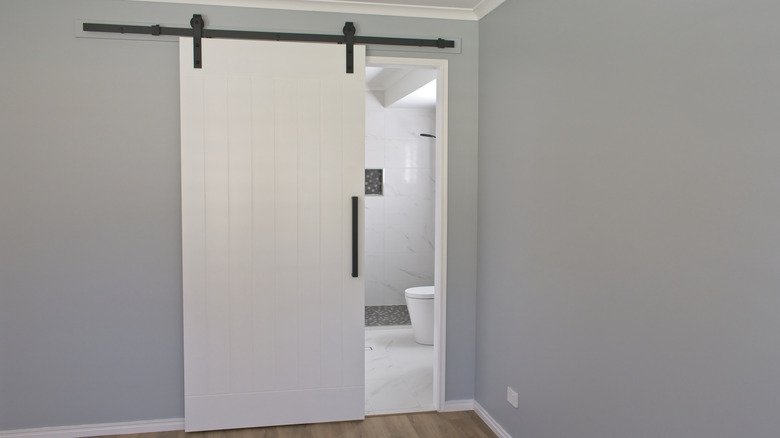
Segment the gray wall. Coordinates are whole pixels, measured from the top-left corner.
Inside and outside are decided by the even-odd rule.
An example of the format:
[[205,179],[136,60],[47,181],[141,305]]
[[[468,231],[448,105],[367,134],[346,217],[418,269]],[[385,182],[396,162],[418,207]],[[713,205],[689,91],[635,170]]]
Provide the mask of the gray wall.
[[[780,132],[780,3],[775,1],[675,0],[598,0],[586,2],[554,0],[509,0],[480,22],[480,80],[479,219],[476,398],[513,436],[535,438],[777,437],[780,426]],[[520,408],[516,410],[505,401],[508,384],[519,391]]]
[[[201,12],[214,27],[268,29],[293,32],[337,33],[348,19],[355,20],[359,33],[392,36],[414,35],[463,39],[462,54],[450,54],[450,188],[449,247],[449,305],[447,395],[449,399],[473,398],[476,265],[476,110],[478,23],[156,4],[105,0],[2,0],[0,7],[0,52],[2,59],[0,90],[0,355],[0,430],[183,417],[183,398],[180,227],[178,54],[176,43],[74,37],[77,19],[109,22],[187,24],[192,13]],[[439,57],[446,55],[369,50],[370,54]]]

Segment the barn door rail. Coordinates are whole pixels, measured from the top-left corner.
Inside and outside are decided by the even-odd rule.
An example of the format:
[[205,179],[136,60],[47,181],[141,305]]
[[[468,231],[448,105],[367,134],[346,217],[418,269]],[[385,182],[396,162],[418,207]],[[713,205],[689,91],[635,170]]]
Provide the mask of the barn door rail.
[[193,37],[194,69],[202,68],[203,63],[201,41],[205,38],[263,40],[334,43],[346,45],[346,73],[354,73],[354,44],[370,45],[409,46],[422,47],[453,48],[455,44],[454,40],[402,38],[362,36],[356,34],[356,28],[353,22],[346,22],[341,35],[310,34],[210,29],[205,28],[203,16],[195,13],[190,21],[191,28],[164,27],[159,25],[142,26],[134,25],[92,23],[83,23],[83,30],[90,32],[102,32],[128,34],[144,34],[158,36],[163,35]]

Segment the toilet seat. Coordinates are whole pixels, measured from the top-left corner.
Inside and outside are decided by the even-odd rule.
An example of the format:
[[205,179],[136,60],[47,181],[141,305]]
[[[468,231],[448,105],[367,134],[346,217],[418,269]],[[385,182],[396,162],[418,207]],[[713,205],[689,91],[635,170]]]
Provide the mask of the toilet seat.
[[417,287],[409,288],[405,290],[405,295],[407,298],[420,299],[434,299],[434,286],[423,286]]

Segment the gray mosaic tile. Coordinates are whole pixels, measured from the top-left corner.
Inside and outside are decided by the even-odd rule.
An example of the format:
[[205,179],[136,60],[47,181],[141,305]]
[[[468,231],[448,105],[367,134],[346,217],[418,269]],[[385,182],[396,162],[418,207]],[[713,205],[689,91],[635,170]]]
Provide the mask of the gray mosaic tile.
[[365,169],[365,195],[383,195],[384,187],[384,180],[383,173],[384,169]]
[[408,310],[406,305],[388,305],[384,306],[365,306],[365,326],[385,326],[410,325],[411,321],[409,315]]

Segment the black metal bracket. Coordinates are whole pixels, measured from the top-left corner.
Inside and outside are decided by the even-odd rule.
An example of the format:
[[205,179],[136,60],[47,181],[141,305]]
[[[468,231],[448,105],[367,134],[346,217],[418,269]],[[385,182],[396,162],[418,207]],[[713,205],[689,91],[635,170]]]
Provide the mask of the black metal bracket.
[[204,22],[201,15],[195,14],[190,22],[193,32],[193,50],[194,68],[198,69],[202,68],[202,39],[204,24]]
[[354,73],[354,40],[356,29],[353,22],[346,22],[343,29],[343,33],[345,38],[346,46],[346,73],[350,74]]
[[203,17],[199,14],[194,14],[190,22],[191,28],[185,28],[163,27],[159,25],[144,26],[90,23],[83,23],[83,30],[91,32],[106,32],[110,33],[185,36],[193,38],[194,68],[202,68],[202,38],[242,39],[331,43],[346,44],[347,73],[354,73],[354,44],[402,46],[433,47],[442,49],[455,47],[455,41],[440,38],[436,39],[421,39],[357,36],[353,22],[346,22],[341,35],[304,34],[210,29],[205,28]]

